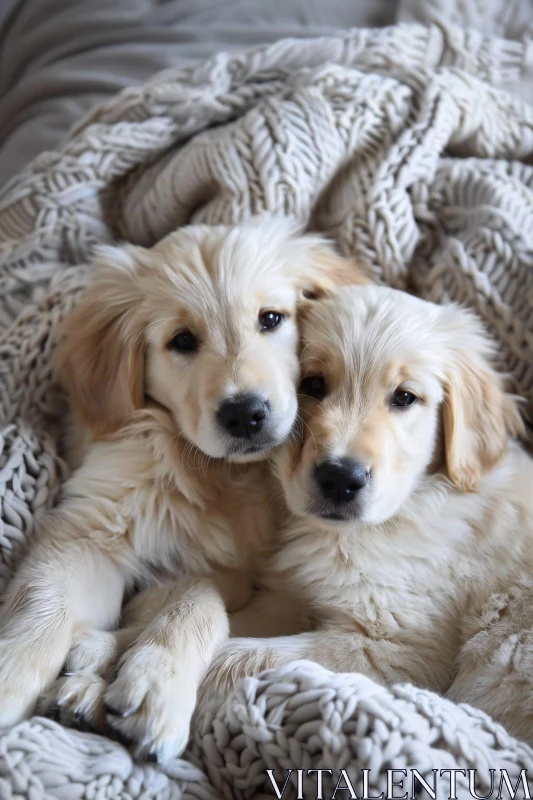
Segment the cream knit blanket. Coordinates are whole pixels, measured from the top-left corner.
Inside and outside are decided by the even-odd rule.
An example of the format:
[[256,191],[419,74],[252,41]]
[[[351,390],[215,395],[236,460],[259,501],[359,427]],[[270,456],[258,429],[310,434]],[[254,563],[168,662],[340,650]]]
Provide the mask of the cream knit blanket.
[[[517,389],[533,407],[533,167],[533,108],[504,90],[531,74],[531,45],[491,38],[440,23],[354,31],[330,40],[287,41],[234,58],[221,56],[197,68],[170,71],[94,110],[58,152],[42,155],[0,195],[0,583],[7,581],[40,514],[56,500],[64,470],[55,448],[62,408],[49,371],[57,321],[73,304],[88,275],[87,263],[94,245],[121,237],[148,245],[175,227],[189,222],[235,222],[262,210],[283,211],[334,237],[341,251],[367,263],[376,279],[440,302],[455,300],[475,308],[500,341],[503,367],[513,376]],[[404,685],[385,690],[360,675],[333,675],[304,662],[286,670],[244,682],[217,713],[198,720],[187,761],[178,760],[164,771],[152,765],[135,765],[121,745],[38,718],[25,722],[0,737],[0,798],[156,798],[275,797],[266,769],[274,767],[281,788],[288,768],[344,768],[359,782],[362,768],[369,768],[371,796],[385,789],[385,769],[414,767],[429,777],[432,769],[479,768],[476,789],[482,795],[489,768],[506,769],[514,784],[522,768],[533,769],[533,753],[480,713]],[[468,797],[468,777],[458,776],[459,797]]]

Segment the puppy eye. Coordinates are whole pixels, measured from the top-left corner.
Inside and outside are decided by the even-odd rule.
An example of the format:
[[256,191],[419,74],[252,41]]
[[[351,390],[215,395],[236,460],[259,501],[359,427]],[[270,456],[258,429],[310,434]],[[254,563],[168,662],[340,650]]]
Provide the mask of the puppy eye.
[[169,349],[183,353],[188,353],[196,351],[198,349],[199,343],[198,339],[188,330],[183,330],[178,333],[168,344]]
[[302,379],[300,386],[300,393],[318,400],[322,400],[327,394],[327,390],[325,378],[321,375],[309,375]]
[[396,408],[406,408],[410,406],[414,403],[418,401],[418,399],[415,395],[410,392],[405,390],[400,389],[395,391],[391,399],[390,403],[391,407]]
[[272,330],[279,326],[283,319],[283,315],[278,312],[270,310],[265,310],[267,311],[262,311],[259,315],[260,328],[262,332]]

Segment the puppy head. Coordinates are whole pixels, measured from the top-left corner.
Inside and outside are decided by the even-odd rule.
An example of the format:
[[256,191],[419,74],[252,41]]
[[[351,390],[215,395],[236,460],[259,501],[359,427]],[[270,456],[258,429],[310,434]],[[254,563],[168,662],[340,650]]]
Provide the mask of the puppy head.
[[353,264],[335,255],[319,237],[296,235],[290,223],[283,219],[263,218],[235,228],[194,226],[172,233],[150,250],[138,247],[105,248],[100,251],[95,280],[63,327],[63,343],[58,352],[59,374],[68,391],[75,410],[96,435],[117,431],[150,401],[162,406],[171,414],[178,431],[207,455],[239,461],[260,458],[286,438],[292,427],[297,410],[296,387],[299,372],[296,306],[303,295],[319,296],[339,282],[364,280]]
[[519,434],[523,427],[513,399],[503,391],[501,380],[490,364],[491,347],[481,326],[472,314],[454,307],[441,307],[390,289],[367,286],[341,289],[313,306],[302,307],[302,370],[301,397],[302,437],[298,445],[282,448],[275,461],[290,509],[297,514],[339,521],[358,520],[371,524],[383,523],[399,511],[440,457],[439,447],[445,447],[441,460],[450,480],[462,491],[475,491],[482,473],[492,468],[504,453],[509,435]]

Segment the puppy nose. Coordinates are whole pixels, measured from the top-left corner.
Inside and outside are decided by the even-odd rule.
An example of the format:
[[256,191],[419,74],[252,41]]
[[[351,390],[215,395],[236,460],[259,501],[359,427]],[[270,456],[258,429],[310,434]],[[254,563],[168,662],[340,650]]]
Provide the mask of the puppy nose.
[[365,487],[370,477],[370,470],[362,463],[352,459],[347,458],[336,461],[324,461],[315,468],[315,478],[323,497],[336,503],[348,503],[354,499],[358,491]]
[[220,406],[217,413],[219,423],[227,433],[234,437],[245,438],[251,438],[260,432],[270,412],[269,403],[259,396],[254,394],[246,394],[224,401]]

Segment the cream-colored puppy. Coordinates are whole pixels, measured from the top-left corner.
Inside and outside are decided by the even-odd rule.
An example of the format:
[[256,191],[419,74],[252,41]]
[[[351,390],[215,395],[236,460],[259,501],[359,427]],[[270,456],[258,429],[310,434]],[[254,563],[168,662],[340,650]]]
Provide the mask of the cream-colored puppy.
[[[533,575],[533,461],[513,439],[524,432],[514,398],[504,391],[501,379],[491,366],[492,346],[476,317],[455,307],[440,307],[388,288],[368,287],[338,289],[332,296],[303,309],[302,439],[288,444],[273,457],[292,519],[283,530],[280,550],[268,581],[271,592],[286,595],[286,608],[292,608],[291,593],[307,608],[315,629],[295,636],[230,639],[216,657],[206,681],[205,695],[225,693],[237,678],[299,659],[312,659],[334,671],[360,671],[381,682],[407,681],[442,692],[450,691],[455,699],[477,702],[514,728],[517,698],[510,714],[507,698],[498,697],[504,664],[497,671],[479,656],[482,642],[461,651],[466,639],[484,627],[479,612],[490,597]],[[526,698],[530,740],[533,734],[532,674]],[[253,635],[253,615],[247,632]]]
[[[102,631],[117,625],[125,593],[173,577],[175,584],[156,597],[160,614],[131,646],[108,693],[110,723],[164,760],[184,747],[198,683],[228,628],[226,612],[244,605],[251,591],[255,561],[268,545],[273,525],[267,466],[239,463],[259,460],[288,437],[297,412],[296,387],[299,372],[296,306],[304,293],[312,297],[338,280],[357,279],[353,266],[333,253],[319,237],[292,235],[290,223],[265,218],[237,228],[195,226],[173,233],[150,250],[129,246],[101,250],[95,281],[65,325],[58,364],[74,410],[85,429],[86,453],[65,487],[60,505],[47,516],[10,589],[0,633],[0,726],[12,724],[31,711],[39,694],[56,678],[70,650],[69,671],[84,661],[87,641],[93,642],[93,665],[101,669],[116,657],[116,638]],[[100,687],[63,685],[64,696],[76,714],[85,715]]]

